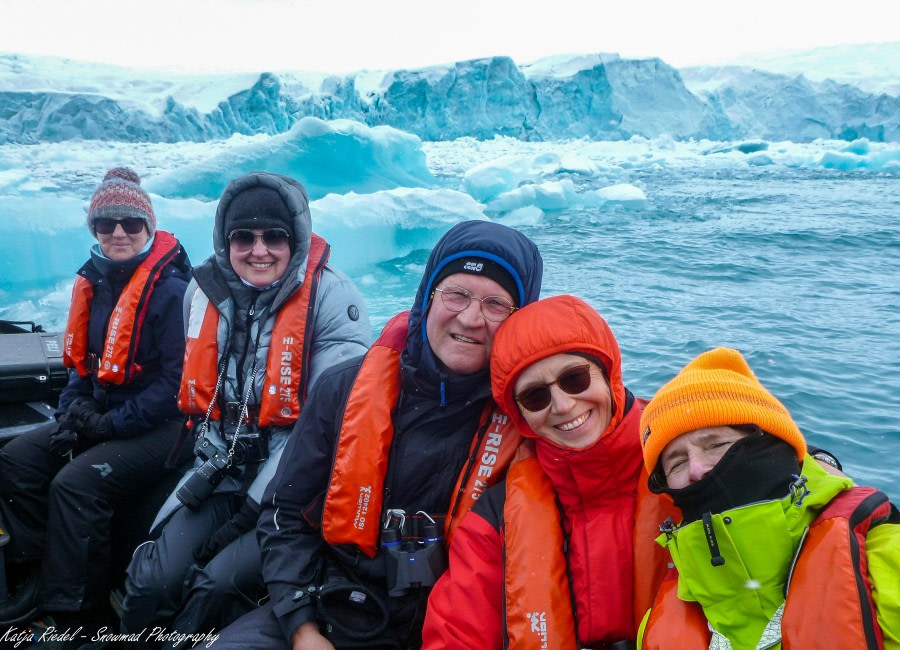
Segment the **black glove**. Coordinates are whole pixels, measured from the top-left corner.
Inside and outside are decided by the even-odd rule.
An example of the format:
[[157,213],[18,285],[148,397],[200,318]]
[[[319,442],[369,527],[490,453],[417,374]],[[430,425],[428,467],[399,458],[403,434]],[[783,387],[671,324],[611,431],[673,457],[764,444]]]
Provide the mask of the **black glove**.
[[92,399],[85,400],[81,399],[73,401],[66,414],[72,418],[76,431],[88,439],[98,440],[107,439],[113,437],[115,433],[109,413],[99,413],[100,406]]
[[74,414],[83,412],[88,413],[101,413],[102,409],[99,403],[91,397],[77,397],[71,402],[67,408],[66,415],[70,417]]
[[255,528],[260,514],[259,507],[252,499],[247,498],[240,510],[214,532],[206,542],[195,550],[193,555],[196,562],[200,567],[204,566],[220,551],[242,534]]
[[50,452],[62,457],[70,456],[74,450],[77,442],[77,434],[74,429],[74,425],[70,418],[62,417],[53,427],[50,432]]

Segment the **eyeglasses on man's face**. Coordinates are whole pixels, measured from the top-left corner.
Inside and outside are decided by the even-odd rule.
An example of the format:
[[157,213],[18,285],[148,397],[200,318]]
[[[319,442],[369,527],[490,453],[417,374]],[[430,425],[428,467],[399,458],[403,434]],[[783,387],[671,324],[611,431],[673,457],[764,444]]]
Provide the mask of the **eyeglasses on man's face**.
[[228,238],[232,249],[237,252],[245,252],[249,251],[254,247],[257,240],[261,240],[264,246],[271,251],[280,251],[285,249],[289,246],[290,240],[290,235],[285,229],[279,228],[272,228],[257,232],[247,229],[235,229],[230,233]]
[[501,296],[490,296],[480,297],[472,296],[470,292],[463,287],[455,286],[449,286],[442,288],[435,288],[434,292],[440,293],[443,305],[451,312],[461,312],[468,308],[472,300],[480,301],[482,315],[488,320],[495,322],[505,321],[517,308],[508,300]]

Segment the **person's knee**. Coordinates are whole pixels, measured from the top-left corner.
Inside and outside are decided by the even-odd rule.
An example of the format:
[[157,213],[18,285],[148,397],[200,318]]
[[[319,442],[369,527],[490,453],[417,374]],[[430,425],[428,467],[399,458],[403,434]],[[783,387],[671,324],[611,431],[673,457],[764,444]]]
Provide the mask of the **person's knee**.
[[17,476],[29,476],[41,470],[47,474],[49,464],[46,460],[47,453],[31,438],[24,434],[8,442],[0,450],[0,482],[13,485],[18,483]]
[[126,587],[129,595],[147,595],[160,592],[166,585],[166,572],[156,542],[151,540],[143,543],[136,548],[126,570]]
[[69,516],[78,517],[80,513],[93,512],[95,503],[102,500],[103,491],[95,486],[89,474],[70,463],[57,473],[50,482],[49,493],[51,507],[55,504],[59,507],[66,509]]
[[140,630],[158,618],[160,610],[170,608],[163,606],[166,600],[171,598],[170,582],[175,582],[164,568],[155,541],[149,541],[137,547],[126,570],[125,587],[122,618],[123,629],[127,631]]

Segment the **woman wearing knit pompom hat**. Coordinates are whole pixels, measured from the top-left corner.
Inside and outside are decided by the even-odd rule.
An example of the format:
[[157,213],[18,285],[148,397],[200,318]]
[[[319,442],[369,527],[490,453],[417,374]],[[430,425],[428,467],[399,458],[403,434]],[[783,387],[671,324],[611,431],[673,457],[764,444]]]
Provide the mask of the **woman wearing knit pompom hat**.
[[643,624],[639,641],[641,648],[895,648],[900,648],[900,515],[885,495],[870,488],[857,487],[843,474],[825,471],[807,452],[805,439],[786,408],[758,380],[738,350],[718,348],[699,355],[658,391],[642,413],[640,431],[650,490],[671,495],[684,514],[680,525],[667,520],[657,541],[670,551],[676,570],[667,578]]
[[115,509],[133,508],[166,472],[165,461],[177,438],[181,422],[176,399],[185,345],[182,304],[191,269],[187,255],[175,236],[158,229],[150,198],[141,187],[139,177],[131,168],[119,167],[109,170],[92,196],[87,212],[87,227],[97,240],[76,277],[64,341],[64,362],[71,370],[53,422],[18,436],[0,450],[0,513],[10,532],[10,544],[4,549],[8,568],[13,577],[12,593],[0,603],[0,620],[4,625],[26,620],[38,610],[49,615],[57,629],[98,626],[110,591],[111,520]]
[[147,237],[152,238],[156,230],[156,219],[149,196],[140,185],[140,178],[132,169],[125,167],[116,167],[107,172],[102,183],[93,194],[87,214],[87,222],[92,234],[96,236],[98,232],[94,221],[98,219],[117,219],[121,220],[132,219],[142,220],[146,228]]

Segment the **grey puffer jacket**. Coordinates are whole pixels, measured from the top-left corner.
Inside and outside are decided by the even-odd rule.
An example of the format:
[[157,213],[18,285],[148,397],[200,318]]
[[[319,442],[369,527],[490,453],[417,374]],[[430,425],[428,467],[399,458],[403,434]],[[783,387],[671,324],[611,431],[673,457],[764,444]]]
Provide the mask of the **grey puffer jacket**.
[[[301,288],[306,273],[312,229],[307,197],[304,188],[293,179],[264,172],[254,172],[232,182],[224,193],[217,210],[213,239],[215,254],[194,270],[194,278],[186,294],[186,329],[191,330],[191,317],[198,319],[196,305],[208,300],[220,315],[217,336],[220,362],[225,357],[225,368],[218,402],[242,402],[248,394],[247,405],[259,406],[266,384],[266,366],[273,329],[280,310],[291,296]],[[230,265],[224,219],[228,205],[240,191],[260,185],[278,191],[294,217],[295,251],[282,278],[275,286],[262,290],[249,287],[237,275]],[[326,264],[319,276],[314,301],[307,376],[304,381],[308,392],[325,369],[366,352],[370,343],[371,331],[367,310],[361,295],[351,280],[340,271]],[[293,425],[269,428],[268,459],[255,466],[256,476],[241,471],[237,476],[229,476],[217,487],[216,491],[245,491],[257,504],[274,472]],[[206,435],[224,454],[228,449],[221,422],[210,421]],[[182,504],[175,497],[176,489],[167,500],[154,523],[154,529]],[[194,466],[182,477],[179,488],[206,459],[198,456]],[[188,307],[193,300],[194,310]]]

